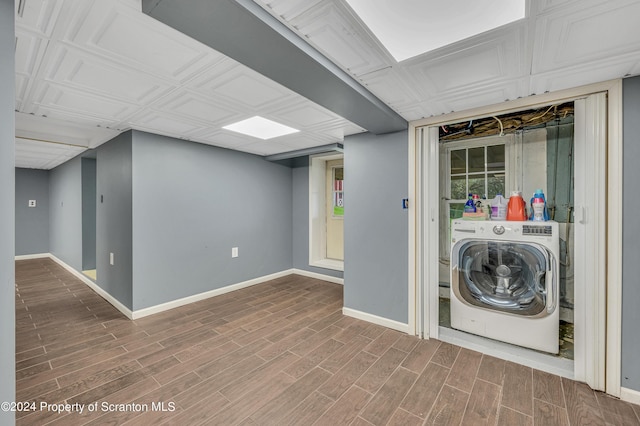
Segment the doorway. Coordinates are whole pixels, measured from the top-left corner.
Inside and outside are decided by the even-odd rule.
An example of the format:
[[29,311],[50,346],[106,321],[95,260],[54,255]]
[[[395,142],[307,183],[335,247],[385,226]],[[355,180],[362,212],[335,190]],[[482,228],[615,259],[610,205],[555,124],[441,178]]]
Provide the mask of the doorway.
[[343,153],[318,155],[310,157],[309,178],[309,266],[344,271],[344,229],[343,220],[345,212],[344,195],[344,162]]
[[325,200],[326,206],[325,210],[326,214],[326,258],[340,261],[344,261],[344,168],[343,159],[326,162],[326,196]]
[[97,282],[96,263],[96,234],[97,190],[97,161],[93,158],[81,158],[82,194],[82,273]]
[[410,154],[410,194],[417,199],[410,211],[409,247],[410,251],[409,323],[411,331],[426,338],[438,338],[469,346],[486,353],[490,353],[485,343],[474,340],[474,336],[452,337],[439,328],[438,294],[440,246],[440,173],[439,128],[444,125],[482,117],[492,117],[526,109],[548,107],[567,102],[575,102],[575,180],[574,209],[575,282],[582,287],[575,292],[575,347],[573,367],[570,371],[557,371],[556,367],[549,368],[544,357],[531,357],[518,351],[506,352],[510,359],[553,373],[568,376],[587,383],[593,388],[618,396],[620,391],[620,344],[619,337],[620,315],[620,282],[621,266],[618,258],[621,248],[621,231],[617,224],[621,214],[611,205],[620,203],[621,125],[621,89],[619,80],[505,103],[468,112],[422,120],[411,125],[409,146]]

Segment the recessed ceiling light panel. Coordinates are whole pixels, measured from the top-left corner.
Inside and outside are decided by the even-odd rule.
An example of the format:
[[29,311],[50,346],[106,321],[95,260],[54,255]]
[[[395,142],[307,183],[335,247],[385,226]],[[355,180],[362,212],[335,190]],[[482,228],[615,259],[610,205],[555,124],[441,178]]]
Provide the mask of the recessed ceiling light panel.
[[354,11],[398,62],[465,39],[518,20],[525,18],[525,0],[356,0],[345,0]]
[[224,129],[261,139],[266,140],[298,132],[299,130],[290,127],[259,116],[255,116],[248,119],[222,127]]

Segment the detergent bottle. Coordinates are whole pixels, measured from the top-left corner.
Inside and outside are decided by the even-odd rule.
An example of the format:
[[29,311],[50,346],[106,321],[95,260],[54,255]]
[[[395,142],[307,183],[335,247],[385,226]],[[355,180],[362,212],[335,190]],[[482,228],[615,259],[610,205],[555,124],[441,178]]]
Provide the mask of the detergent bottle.
[[476,206],[473,198],[473,194],[469,193],[468,196],[468,201],[465,203],[464,208],[464,212],[467,213],[475,213],[476,211]]
[[491,203],[491,220],[505,220],[507,213],[507,203],[505,199],[500,192],[498,193]]
[[521,195],[520,191],[512,191],[511,195],[508,202],[507,208],[506,221],[526,221],[527,219],[525,204],[525,202]]
[[536,189],[535,193],[531,199],[531,213],[529,219],[535,221],[549,221],[549,216],[545,198],[544,194],[542,189]]

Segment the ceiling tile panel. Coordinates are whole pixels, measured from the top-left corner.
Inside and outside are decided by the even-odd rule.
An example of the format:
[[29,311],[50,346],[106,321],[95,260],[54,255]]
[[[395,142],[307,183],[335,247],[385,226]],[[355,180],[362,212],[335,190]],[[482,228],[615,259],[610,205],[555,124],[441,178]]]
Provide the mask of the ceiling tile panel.
[[133,104],[144,105],[157,99],[174,87],[170,85],[164,80],[158,79],[139,73],[92,55],[88,55],[79,51],[60,45],[56,51],[54,58],[49,62],[50,66],[44,75],[47,80],[82,91]]
[[16,138],[16,167],[44,169],[50,169],[62,163],[67,161],[86,150],[85,148],[52,143],[48,143],[30,140],[26,139]]
[[307,102],[297,102],[299,103],[289,105],[285,108],[273,112],[272,116],[281,121],[285,124],[291,126],[298,126],[298,130],[300,130],[316,126],[329,125],[338,121],[344,121],[344,120],[320,106]]
[[530,85],[532,93],[541,94],[539,93],[551,92],[574,87],[615,79],[621,76],[637,74],[640,69],[637,64],[640,58],[637,54],[630,54],[618,58],[596,61],[569,68],[537,74],[532,76]]
[[479,87],[472,90],[467,90],[456,95],[450,95],[440,101],[447,112],[460,111],[472,108],[501,103],[508,100],[523,96],[528,79],[519,79],[506,82],[501,82],[498,84]]
[[379,98],[385,100],[394,110],[398,111],[408,104],[413,104],[419,101],[421,97],[419,92],[436,92],[435,87],[431,87],[427,90],[417,91],[417,85],[429,85],[431,81],[418,76],[418,80],[406,69],[402,67],[390,67],[361,77],[361,80],[367,89]]
[[241,116],[240,112],[227,108],[222,107],[211,99],[205,99],[201,98],[195,94],[187,92],[180,92],[171,100],[158,105],[156,108],[162,111],[164,116],[173,116],[176,121],[181,119],[181,117],[187,120],[196,120],[202,123],[202,126],[206,126],[219,127],[227,124],[235,118]]
[[82,117],[89,121],[95,121],[96,124],[107,124],[121,121],[135,110],[135,106],[111,99],[94,95],[90,93],[73,88],[53,83],[46,82],[42,84],[42,88],[36,102],[38,106],[37,112],[41,115],[48,115],[50,111],[57,111],[61,113],[67,113],[71,114],[75,117]]
[[344,6],[338,8],[338,3],[326,2],[319,7],[314,8],[291,20],[290,24],[306,37],[308,41],[322,52],[330,59],[355,76],[365,74],[385,67],[394,62],[383,49],[377,47],[371,39],[367,42],[362,35],[365,31],[354,18],[349,19],[350,15],[345,11]]
[[407,66],[410,72],[423,76],[431,82],[431,86],[422,86],[428,89],[435,88],[436,93],[425,93],[425,95],[439,96],[448,92],[457,92],[513,79],[521,76],[525,71],[523,61],[523,50],[525,46],[525,31],[521,25],[514,25],[506,32],[493,32],[493,37],[485,36],[481,43],[469,41],[457,44],[458,49],[445,55]]
[[16,28],[26,29],[41,37],[49,37],[52,32],[63,2],[62,0],[21,0],[16,2]]
[[16,28],[15,62],[15,68],[16,72],[21,74],[30,75],[34,72],[34,67],[44,52],[44,47],[45,49],[47,40]]
[[136,129],[181,138],[189,138],[195,133],[204,129],[201,125],[168,115],[160,111],[151,110],[143,113],[131,120],[132,127]]
[[250,111],[271,107],[278,104],[283,103],[296,97],[294,93],[288,89],[263,77],[245,66],[226,60],[211,68],[199,78],[191,82],[188,87],[196,89],[200,93],[215,97],[219,103],[227,102],[237,108],[244,108]]
[[243,146],[256,143],[257,139],[222,129],[205,129],[202,131],[194,134],[194,139],[200,142],[232,149],[241,149]]
[[266,141],[262,141],[246,145],[242,147],[242,151],[262,156],[271,155],[293,150],[288,146],[273,142],[264,143]]
[[321,4],[325,0],[307,0],[303,1],[297,0],[273,0],[269,1],[255,1],[274,15],[281,18],[286,21],[290,21],[298,16],[302,13]]
[[535,74],[586,63],[632,52],[640,52],[640,27],[637,22],[640,15],[640,2],[631,0],[612,0],[604,2],[598,2],[597,6],[587,7],[594,2],[588,2],[579,8],[570,8],[564,9],[559,13],[541,16],[538,20],[536,26],[536,44],[534,52],[533,73]]
[[79,45],[97,54],[103,55],[110,59],[117,59],[133,68],[154,75],[180,81],[188,79],[211,63],[221,59],[222,55],[173,30],[170,35],[162,24],[141,13],[112,1],[96,2],[86,15],[79,13],[75,16],[77,30],[69,30],[68,41]]
[[63,121],[50,117],[43,117],[29,114],[15,113],[16,132],[16,136],[27,139],[32,139],[63,143],[85,147],[93,148],[106,141],[111,139],[119,134],[120,132],[102,127],[83,125],[78,122]]

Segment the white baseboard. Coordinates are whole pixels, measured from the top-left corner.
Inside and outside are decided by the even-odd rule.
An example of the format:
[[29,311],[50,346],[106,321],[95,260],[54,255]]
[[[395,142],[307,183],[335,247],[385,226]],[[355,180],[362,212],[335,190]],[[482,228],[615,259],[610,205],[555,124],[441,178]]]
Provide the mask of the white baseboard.
[[[111,304],[128,318],[133,320],[182,306],[237,290],[255,285],[278,278],[294,274],[310,277],[338,284],[344,284],[344,279],[298,269],[289,269],[220,288],[142,309],[132,311],[86,276],[50,253],[37,254],[20,256],[16,256],[14,260],[24,260],[42,258],[50,258],[67,270],[86,284],[93,290]],[[398,329],[396,324],[390,324],[387,319],[371,316],[380,319],[376,320],[361,318],[390,328]]]
[[245,288],[278,278],[290,275],[295,272],[291,269],[290,269],[238,283],[179,299],[146,308],[140,309],[133,312],[133,319],[137,319],[192,303],[220,295],[233,291]]
[[399,331],[404,333],[408,333],[409,329],[408,324],[401,323],[397,321],[381,317],[349,308],[343,307],[343,314],[348,316],[382,326]]
[[335,277],[318,273],[308,271],[300,269],[293,268],[291,273],[304,276],[318,279],[338,284],[344,285],[344,278]]
[[130,319],[134,319],[133,312],[119,301],[99,286],[89,278],[52,254],[48,254],[49,257],[82,281],[98,294],[111,304],[128,318]]
[[620,399],[627,402],[640,405],[640,392],[638,391],[622,387],[620,393]]
[[19,255],[15,256],[15,260],[18,261],[23,260],[27,260],[43,258],[49,258],[51,255],[48,253],[39,253],[39,254]]

